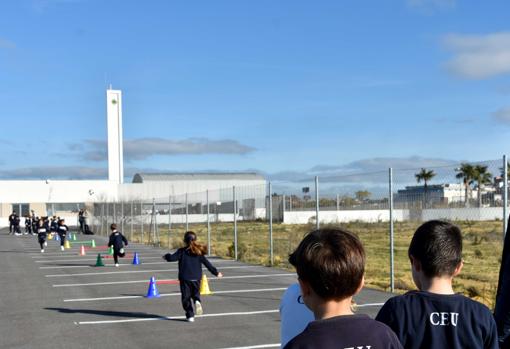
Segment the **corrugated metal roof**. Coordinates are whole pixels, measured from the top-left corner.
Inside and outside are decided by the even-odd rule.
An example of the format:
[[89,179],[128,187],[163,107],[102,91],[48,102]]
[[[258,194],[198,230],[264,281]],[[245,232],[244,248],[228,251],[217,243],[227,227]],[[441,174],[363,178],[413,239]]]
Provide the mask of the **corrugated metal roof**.
[[237,173],[232,173],[138,173],[134,175],[132,183],[143,183],[149,181],[168,181],[191,180],[266,180],[262,175],[255,173]]

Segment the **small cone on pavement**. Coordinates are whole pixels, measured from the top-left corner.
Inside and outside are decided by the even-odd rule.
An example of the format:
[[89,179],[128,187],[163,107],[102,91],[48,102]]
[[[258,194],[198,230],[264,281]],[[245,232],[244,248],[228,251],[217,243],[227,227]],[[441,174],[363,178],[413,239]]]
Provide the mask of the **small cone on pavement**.
[[59,234],[55,233],[54,238],[55,241],[60,241],[60,239]]
[[212,292],[209,287],[208,281],[206,275],[203,275],[201,280],[200,289],[200,294],[203,295],[211,295],[212,293]]
[[91,242],[91,247],[94,248],[96,247],[95,241],[93,238]]
[[135,252],[134,257],[132,263],[134,265],[140,265],[140,261],[139,258],[138,253]]
[[157,289],[155,277],[151,277],[149,286],[146,298],[153,298],[160,297],[160,295]]
[[111,255],[113,255],[113,246],[110,246],[108,250],[108,254]]
[[70,249],[71,247],[69,240],[65,240],[64,244],[64,248],[66,249]]
[[96,264],[95,266],[97,267],[101,267],[105,265],[104,264],[100,253],[98,253]]
[[81,246],[79,255],[81,256],[85,256],[86,255],[84,246],[82,244]]
[[75,241],[77,240],[76,233],[72,234],[72,240]]

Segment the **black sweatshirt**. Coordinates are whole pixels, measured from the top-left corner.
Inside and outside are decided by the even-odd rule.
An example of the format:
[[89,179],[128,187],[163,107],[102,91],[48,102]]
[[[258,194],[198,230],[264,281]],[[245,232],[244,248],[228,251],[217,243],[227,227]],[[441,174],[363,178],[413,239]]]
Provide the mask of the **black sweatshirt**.
[[127,246],[129,244],[128,243],[127,239],[123,236],[121,232],[115,231],[110,235],[109,240],[108,247],[109,247],[113,246],[115,250],[119,250],[125,246],[123,245]]
[[190,250],[186,248],[180,248],[173,254],[168,254],[164,255],[165,260],[169,262],[178,261],[178,266],[179,272],[178,276],[179,280],[185,280],[196,281],[202,279],[202,263],[213,275],[218,276],[218,270],[208,261],[206,257],[202,255],[200,256],[192,254]]

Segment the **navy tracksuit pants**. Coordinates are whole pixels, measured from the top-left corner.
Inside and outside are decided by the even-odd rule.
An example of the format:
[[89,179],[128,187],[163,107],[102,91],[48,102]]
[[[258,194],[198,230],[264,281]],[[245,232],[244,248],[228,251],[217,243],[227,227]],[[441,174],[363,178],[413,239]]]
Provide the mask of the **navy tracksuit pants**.
[[182,305],[186,315],[186,318],[194,317],[194,312],[193,305],[195,301],[200,301],[200,280],[180,280],[181,299]]

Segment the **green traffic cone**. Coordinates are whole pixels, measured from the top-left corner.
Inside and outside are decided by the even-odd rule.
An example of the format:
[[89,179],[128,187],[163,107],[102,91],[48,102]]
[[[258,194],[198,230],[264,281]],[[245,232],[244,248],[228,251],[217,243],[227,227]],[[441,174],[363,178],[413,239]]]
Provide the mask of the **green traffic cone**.
[[93,248],[97,247],[96,246],[95,241],[96,240],[92,239],[91,246]]
[[76,233],[72,234],[72,240],[75,241],[77,240]]
[[110,248],[109,246],[108,253],[109,255],[113,255],[113,246],[111,246]]
[[97,257],[96,265],[94,266],[99,267],[105,266],[104,265],[104,264],[102,260],[101,254],[99,253]]

